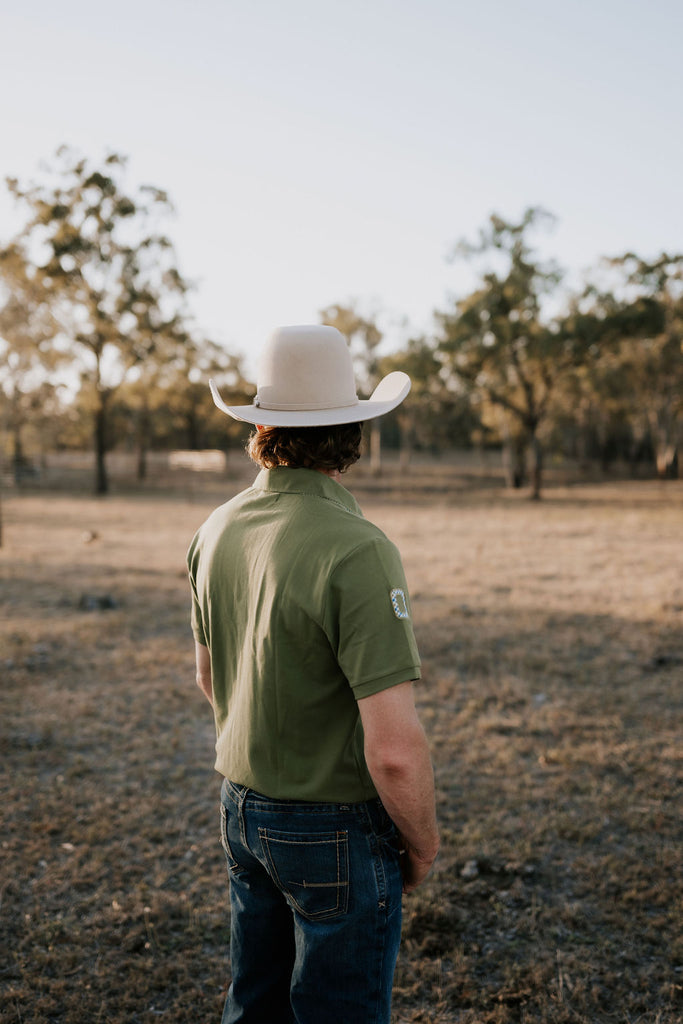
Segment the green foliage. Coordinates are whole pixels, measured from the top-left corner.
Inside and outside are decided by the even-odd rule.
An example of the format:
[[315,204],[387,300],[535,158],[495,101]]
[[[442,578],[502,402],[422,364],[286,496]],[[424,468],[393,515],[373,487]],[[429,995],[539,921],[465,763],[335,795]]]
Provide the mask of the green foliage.
[[676,475],[677,451],[683,435],[683,256],[663,253],[655,261],[646,261],[629,252],[623,256],[606,262],[610,278],[607,288],[588,287],[574,302],[565,322],[565,330],[581,333],[591,341],[583,364],[579,392],[582,406],[600,409],[606,432],[615,423],[627,423],[635,446],[649,439],[654,450],[658,473],[662,476]]
[[442,358],[436,347],[424,338],[409,339],[405,350],[386,356],[381,362],[380,367],[382,374],[400,370],[408,374],[412,382],[410,398],[397,409],[395,415],[399,423],[404,448],[425,450],[447,448],[453,446],[469,447],[476,433],[480,437],[484,428],[472,405],[470,396],[463,388],[458,392],[448,387]]
[[[379,354],[383,337],[374,313],[364,313],[352,302],[333,304],[321,311],[321,321],[335,326],[348,338],[361,396],[368,397],[384,373],[401,368],[413,379],[410,399],[385,421],[382,435],[405,451],[474,444],[502,444],[509,484],[525,484],[530,469],[533,496],[540,495],[544,452],[569,454],[585,462],[597,458],[605,469],[612,459],[654,459],[661,476],[675,476],[683,430],[683,256],[664,253],[648,261],[630,251],[595,268],[584,291],[557,302],[562,273],[555,262],[541,259],[530,241],[539,229],[552,226],[554,218],[539,207],[529,207],[516,222],[493,213],[474,241],[463,240],[454,248],[453,258],[473,261],[479,273],[476,287],[436,314],[434,336],[411,339],[399,353]],[[162,226],[172,209],[166,192],[150,184],[131,190],[126,183],[126,158],[113,152],[96,165],[63,147],[39,182],[24,186],[10,177],[7,187],[28,214],[23,229],[0,250],[0,424],[18,476],[28,447],[93,444],[97,455],[96,490],[107,491],[106,451],[117,444],[138,449],[141,478],[149,447],[225,447],[244,442],[244,428],[215,411],[205,381],[213,375],[235,402],[250,401],[254,388],[245,380],[238,359],[196,332],[188,310],[188,286],[178,268],[173,247]],[[369,429],[372,467],[380,471],[380,423]],[[71,395],[66,399],[59,380],[69,380]]]
[[455,251],[455,257],[485,259],[478,288],[456,303],[454,310],[436,315],[441,328],[439,347],[451,372],[479,402],[484,423],[503,414],[503,434],[508,438],[521,437],[531,445],[534,455],[533,492],[537,498],[541,493],[541,458],[539,428],[547,416],[557,376],[573,357],[560,333],[543,317],[543,298],[553,293],[561,280],[561,273],[555,264],[542,264],[535,258],[527,237],[530,230],[550,215],[537,208],[529,208],[519,223],[508,223],[495,214],[490,219],[490,226],[481,232],[477,243],[460,242]]
[[107,157],[103,169],[95,168],[66,149],[61,149],[46,182],[23,188],[14,178],[7,181],[11,192],[28,210],[28,219],[12,249],[33,262],[32,281],[59,330],[59,334],[92,393],[94,442],[97,458],[96,490],[102,494],[109,488],[104,457],[109,443],[107,417],[111,397],[136,368],[143,368],[144,375],[154,377],[154,365],[167,359],[170,350],[187,342],[185,299],[187,287],[176,267],[172,245],[158,227],[158,219],[171,210],[163,191],[148,186],[132,196],[125,190],[125,158],[113,153]]
[[53,344],[57,328],[49,306],[20,245],[12,245],[0,252],[0,275],[6,290],[4,302],[0,307],[0,351],[3,361],[0,377],[0,405],[2,416],[0,422],[11,439],[13,476],[16,482],[20,482],[31,468],[25,455],[25,442],[27,427],[40,437],[47,432],[49,420],[59,406],[57,388],[48,379],[64,359],[64,354]]
[[208,339],[189,336],[185,344],[168,353],[168,358],[158,362],[146,360],[134,379],[122,389],[121,397],[129,413],[129,421],[133,426],[134,442],[140,455],[143,448],[178,448],[196,450],[203,448],[225,448],[242,443],[245,428],[216,409],[206,383],[209,378],[214,378],[229,401],[239,404],[252,402],[254,390],[243,377],[240,359],[226,352],[222,347]]

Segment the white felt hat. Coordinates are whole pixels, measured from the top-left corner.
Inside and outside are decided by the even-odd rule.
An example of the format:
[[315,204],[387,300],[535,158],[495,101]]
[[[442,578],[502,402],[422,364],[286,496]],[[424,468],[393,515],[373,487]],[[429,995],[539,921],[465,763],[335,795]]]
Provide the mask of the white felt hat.
[[209,381],[214,402],[219,409],[236,419],[266,426],[318,426],[358,422],[378,417],[392,410],[406,398],[412,384],[408,375],[400,371],[391,372],[378,384],[369,400],[359,400],[356,393],[351,355],[345,337],[335,327],[318,325],[280,327],[272,334],[264,351],[258,376],[257,393],[251,406],[228,406],[223,400],[214,381]]

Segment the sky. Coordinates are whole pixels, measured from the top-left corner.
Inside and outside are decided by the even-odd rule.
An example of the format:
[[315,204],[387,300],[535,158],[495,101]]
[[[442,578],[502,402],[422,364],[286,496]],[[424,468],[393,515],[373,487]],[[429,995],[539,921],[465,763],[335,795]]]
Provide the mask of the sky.
[[[683,249],[683,60],[683,5],[677,0],[516,0],[179,0],[119,0],[112,6],[84,0],[38,0],[22,5],[0,0],[0,180],[10,175],[28,185],[64,143],[97,164],[111,151],[128,156],[128,187],[150,184],[168,191],[176,211],[166,228],[176,247],[180,269],[195,285],[189,302],[199,330],[241,356],[253,378],[262,344],[277,325],[319,322],[322,308],[352,302],[362,314],[377,317],[387,351],[434,330],[434,310],[445,310],[473,285],[476,267],[449,259],[460,238],[475,239],[493,212],[514,221],[530,206],[541,206],[556,216],[555,226],[533,237],[541,255],[555,258],[567,271],[567,286],[576,286],[601,257],[633,251],[644,257]],[[0,188],[0,242],[7,242],[21,222],[21,212],[4,188]]]

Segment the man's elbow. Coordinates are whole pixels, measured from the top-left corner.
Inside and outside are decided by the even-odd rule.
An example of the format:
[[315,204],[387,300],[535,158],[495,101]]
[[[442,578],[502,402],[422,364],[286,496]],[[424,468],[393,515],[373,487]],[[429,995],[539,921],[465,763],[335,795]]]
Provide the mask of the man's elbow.
[[196,677],[196,684],[205,697],[212,703],[212,681],[211,674],[197,670]]
[[389,780],[393,779],[398,780],[410,773],[413,769],[415,761],[415,751],[412,745],[403,744],[398,748],[395,744],[389,745],[377,744],[370,747],[366,746],[365,755],[368,768],[373,777],[380,776],[385,779]]
[[369,742],[366,736],[365,752],[366,762],[371,772],[376,771],[387,777],[399,777],[413,770],[416,763],[429,757],[427,739],[420,723],[415,719],[411,726],[403,729],[398,737],[394,734],[383,736],[374,736]]

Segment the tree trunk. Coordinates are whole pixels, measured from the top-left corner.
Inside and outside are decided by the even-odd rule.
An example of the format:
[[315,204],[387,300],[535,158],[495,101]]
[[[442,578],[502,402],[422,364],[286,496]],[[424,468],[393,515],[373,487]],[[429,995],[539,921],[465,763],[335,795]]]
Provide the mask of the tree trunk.
[[656,460],[657,474],[660,479],[676,479],[678,476],[678,453],[677,449],[673,444],[658,446],[656,452]]
[[137,461],[136,475],[138,481],[144,481],[147,477],[147,444],[145,439],[140,438],[138,442]]
[[147,475],[147,456],[149,448],[150,420],[149,409],[145,403],[140,411],[138,419],[137,460],[137,477],[138,481],[142,481],[146,479]]
[[541,444],[535,432],[531,436],[530,450],[531,454],[531,479],[532,489],[531,498],[534,500],[541,500],[542,475],[543,469],[543,453]]
[[415,445],[416,432],[412,415],[404,415],[399,417],[400,447],[399,463],[401,471],[408,471]]
[[399,462],[400,468],[402,472],[407,472],[411,463],[412,451],[412,446],[409,439],[402,437],[400,447]]
[[109,483],[106,465],[106,400],[104,395],[100,395],[100,403],[95,413],[94,436],[94,444],[96,465],[95,470],[95,493],[101,496],[109,492]]
[[186,414],[186,427],[187,445],[188,449],[193,451],[200,450],[201,446],[200,441],[200,430],[196,407],[193,406]]
[[677,418],[672,409],[672,401],[668,398],[660,403],[656,408],[651,410],[648,417],[655,453],[657,474],[660,479],[675,479],[678,475],[678,442],[679,436]]
[[3,545],[3,525],[2,506],[2,502],[4,483],[5,458],[4,453],[0,449],[0,549]]
[[21,427],[17,422],[13,429],[13,453],[12,462],[14,482],[17,486],[21,483],[25,466],[25,459],[21,437]]
[[503,466],[507,487],[517,489],[522,487],[526,479],[526,471],[524,461],[524,448],[519,439],[507,434],[504,439],[503,446]]

